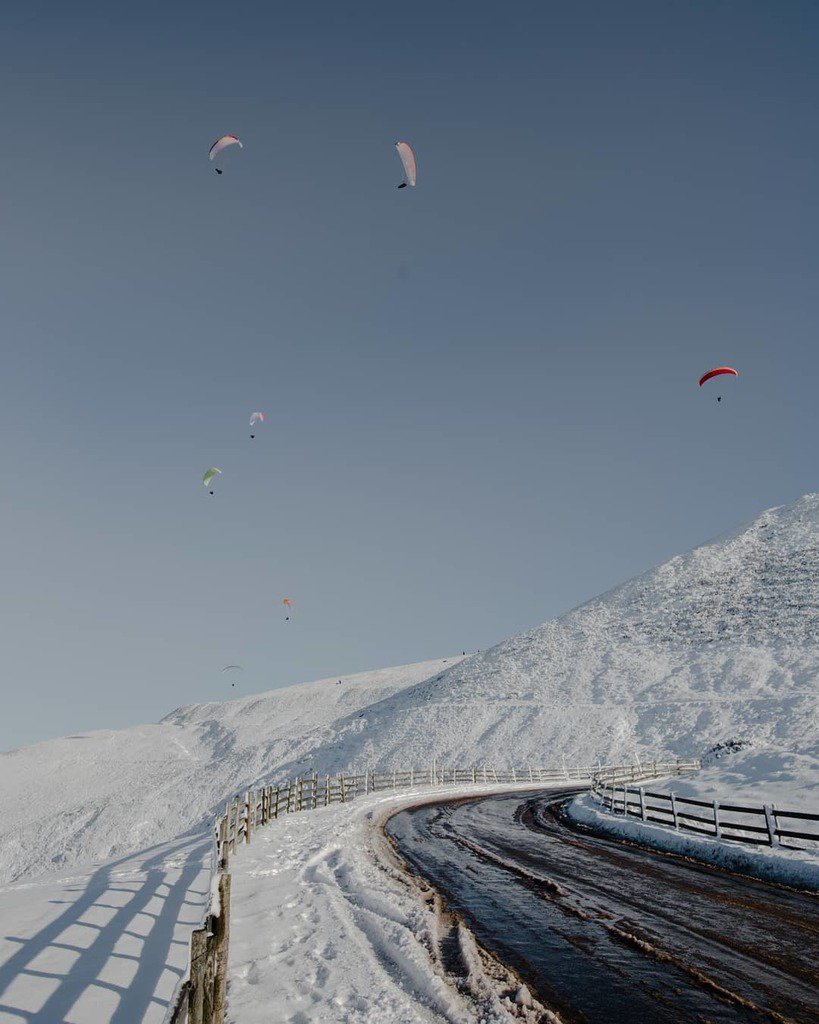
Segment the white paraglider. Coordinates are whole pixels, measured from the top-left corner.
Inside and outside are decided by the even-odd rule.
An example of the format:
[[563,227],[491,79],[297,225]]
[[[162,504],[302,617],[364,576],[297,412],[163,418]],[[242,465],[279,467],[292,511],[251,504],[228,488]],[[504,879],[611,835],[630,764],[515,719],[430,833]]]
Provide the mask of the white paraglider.
[[395,145],[403,166],[406,180],[397,187],[402,189],[408,185],[415,187],[417,178],[415,157],[411,148],[408,143],[399,141]]
[[[229,147],[236,145],[241,149],[243,146],[242,142],[235,135],[224,135],[215,141],[210,148],[209,153],[209,160],[213,161],[219,154]],[[215,167],[216,173],[221,174],[223,173],[219,167]]]

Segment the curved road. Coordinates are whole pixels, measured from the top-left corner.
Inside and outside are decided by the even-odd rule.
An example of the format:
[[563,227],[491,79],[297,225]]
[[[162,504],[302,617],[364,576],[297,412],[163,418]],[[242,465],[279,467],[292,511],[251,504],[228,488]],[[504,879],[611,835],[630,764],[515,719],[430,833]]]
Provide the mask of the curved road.
[[398,813],[386,827],[403,858],[446,898],[450,909],[460,914],[485,947],[519,972],[539,999],[569,1024],[624,1022],[631,1024],[709,1024],[719,1022],[819,1022],[819,899],[814,896],[579,831],[564,824],[557,815],[558,795],[541,793],[497,796],[421,807]]

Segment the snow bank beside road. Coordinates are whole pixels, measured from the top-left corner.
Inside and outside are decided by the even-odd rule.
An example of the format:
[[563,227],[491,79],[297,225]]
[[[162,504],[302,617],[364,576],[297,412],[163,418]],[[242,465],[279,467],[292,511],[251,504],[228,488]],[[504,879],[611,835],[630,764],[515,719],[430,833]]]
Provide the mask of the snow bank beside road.
[[286,816],[259,830],[231,861],[232,882],[228,1020],[249,1024],[267,1024],[272,1019],[298,1024],[326,1021],[366,1024],[464,1024],[548,1020],[513,974],[477,948],[469,932],[444,913],[434,893],[406,878],[381,831],[384,820],[400,808],[431,800],[540,787],[527,786],[429,790],[362,797],[353,802]]
[[[808,847],[803,851],[748,845],[675,830],[669,827],[611,813],[596,802],[589,793],[572,799],[567,811],[572,820],[618,838],[635,841],[660,849],[688,856],[732,870],[798,887],[819,890],[819,845],[794,840],[793,844]],[[700,800],[754,807],[772,804],[784,810],[819,812],[815,760],[777,751],[745,749],[715,757],[697,774],[643,783],[647,790]],[[799,826],[794,822],[785,827]]]

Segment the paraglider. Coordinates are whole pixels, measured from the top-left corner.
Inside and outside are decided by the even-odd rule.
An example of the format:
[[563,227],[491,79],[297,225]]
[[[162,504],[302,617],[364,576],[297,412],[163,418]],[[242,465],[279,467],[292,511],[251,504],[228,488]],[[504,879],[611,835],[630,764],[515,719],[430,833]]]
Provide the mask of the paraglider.
[[[282,603],[288,611],[288,612],[292,611],[293,603],[291,599],[287,598],[283,598]],[[285,621],[290,621],[290,615],[288,614],[285,619]]]
[[[210,484],[214,477],[221,474],[221,470],[217,468],[210,468],[203,474],[203,485],[207,488],[210,488]],[[209,493],[213,495],[215,491],[209,489]]]
[[[259,411],[253,412],[250,418],[249,424],[251,428],[254,428],[257,423],[264,423],[265,417],[263,413]],[[250,437],[253,439],[255,438],[255,434],[251,433]]]
[[[715,377],[723,375],[738,376],[738,371],[731,367],[727,366],[720,366],[710,370],[701,376],[698,383],[700,387],[709,380]],[[717,402],[721,404],[722,396],[717,395]]]
[[[239,665],[232,664],[224,667],[222,670],[223,673],[230,671],[244,671],[243,666]],[[236,683],[231,681],[231,687],[235,687]]]
[[[234,135],[224,135],[214,142],[209,151],[209,160],[213,161],[217,155],[227,148],[236,145],[241,149],[243,146],[242,142]],[[223,173],[220,168],[215,167],[216,173],[221,175]]]
[[398,141],[395,145],[403,166],[406,180],[399,185],[398,188],[404,188],[408,185],[414,187],[416,184],[416,163],[413,151],[408,143]]

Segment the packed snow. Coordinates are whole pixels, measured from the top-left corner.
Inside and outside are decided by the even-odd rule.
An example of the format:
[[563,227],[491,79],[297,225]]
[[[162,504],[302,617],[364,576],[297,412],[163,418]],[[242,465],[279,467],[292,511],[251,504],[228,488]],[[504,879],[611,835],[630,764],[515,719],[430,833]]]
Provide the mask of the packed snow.
[[[549,1019],[515,976],[476,946],[470,932],[446,914],[435,894],[424,886],[410,885],[392,856],[379,826],[397,809],[434,798],[430,788],[413,793],[360,797],[351,803],[283,817],[255,833],[252,842],[232,859],[231,932],[228,1021],[238,1024],[265,1024],[272,1020],[303,1024],[326,1021],[370,1024],[492,1024]],[[533,789],[529,785],[463,789],[467,793]],[[457,795],[458,790],[448,786],[438,791],[440,797]]]

